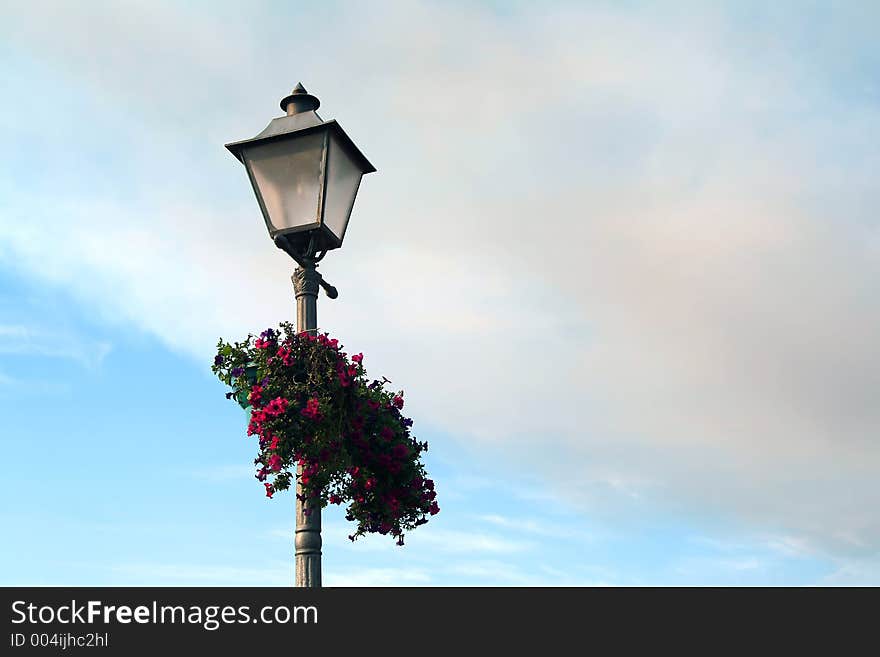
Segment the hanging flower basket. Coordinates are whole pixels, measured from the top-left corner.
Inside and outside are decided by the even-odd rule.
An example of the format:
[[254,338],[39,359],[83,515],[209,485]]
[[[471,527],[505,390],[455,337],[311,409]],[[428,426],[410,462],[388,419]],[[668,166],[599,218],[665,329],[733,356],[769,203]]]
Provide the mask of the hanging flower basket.
[[368,533],[390,534],[402,546],[405,532],[427,522],[429,516],[439,512],[433,481],[428,478],[420,457],[429,446],[411,436],[412,420],[402,414],[404,392],[387,390],[388,379],[368,381],[361,353],[349,356],[337,341],[324,334],[297,333],[290,323],[281,323],[280,330],[268,329],[257,338],[250,334],[243,342],[228,343],[220,340],[212,371],[233,390],[226,395],[250,412],[247,433],[259,440],[256,478],[263,483],[268,497],[289,488],[295,479],[297,465],[301,466],[301,497],[313,504],[347,504],[346,518],[357,524],[351,540]]

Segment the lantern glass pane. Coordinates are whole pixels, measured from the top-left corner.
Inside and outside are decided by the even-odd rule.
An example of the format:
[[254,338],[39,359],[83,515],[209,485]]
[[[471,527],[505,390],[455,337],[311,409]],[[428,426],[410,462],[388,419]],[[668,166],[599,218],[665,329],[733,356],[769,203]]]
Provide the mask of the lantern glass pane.
[[340,144],[335,135],[330,135],[327,166],[327,188],[324,206],[324,223],[341,242],[344,235],[362,175],[362,169],[350,157],[346,151]]
[[319,132],[288,140],[282,140],[254,146],[245,150],[243,155],[257,194],[261,201],[272,236],[281,231],[312,225],[318,221],[319,200],[322,189],[322,166],[324,135]]

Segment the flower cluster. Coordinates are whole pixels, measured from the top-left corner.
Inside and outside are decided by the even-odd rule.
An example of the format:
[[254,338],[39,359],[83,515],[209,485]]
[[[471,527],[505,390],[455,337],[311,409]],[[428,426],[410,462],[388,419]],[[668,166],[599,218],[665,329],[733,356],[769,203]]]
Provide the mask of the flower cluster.
[[402,415],[403,393],[386,390],[387,379],[368,381],[363,365],[363,354],[347,355],[340,343],[326,334],[297,333],[289,323],[282,323],[279,331],[268,329],[255,339],[251,334],[243,342],[229,343],[220,340],[212,371],[234,390],[226,395],[250,410],[247,434],[259,438],[256,478],[263,483],[268,498],[298,482],[297,496],[306,502],[306,513],[317,505],[348,504],[346,518],[357,525],[350,539],[374,532],[391,535],[403,546],[404,532],[427,522],[429,516],[439,512],[433,481],[427,477],[420,456],[429,446],[411,436],[412,420]]

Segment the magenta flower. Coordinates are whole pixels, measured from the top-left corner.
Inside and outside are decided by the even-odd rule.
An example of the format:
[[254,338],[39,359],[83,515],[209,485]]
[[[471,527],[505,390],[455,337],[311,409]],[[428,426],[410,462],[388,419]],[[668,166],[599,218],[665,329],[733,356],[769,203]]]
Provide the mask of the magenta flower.
[[277,355],[282,361],[284,365],[289,366],[293,364],[292,352],[289,348],[285,346],[280,346],[277,352]]
[[318,421],[321,416],[320,411],[320,401],[316,398],[309,399],[305,408],[300,411],[303,416],[313,420]]
[[265,409],[265,413],[273,417],[276,417],[285,413],[288,407],[288,400],[281,397],[277,397],[268,404]]

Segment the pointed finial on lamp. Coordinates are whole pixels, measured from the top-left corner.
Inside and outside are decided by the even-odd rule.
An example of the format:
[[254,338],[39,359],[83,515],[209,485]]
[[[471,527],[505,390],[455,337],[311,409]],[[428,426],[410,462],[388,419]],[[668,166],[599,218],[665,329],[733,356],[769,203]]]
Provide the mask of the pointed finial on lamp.
[[303,112],[316,110],[320,106],[320,102],[318,98],[308,93],[300,81],[294,89],[291,94],[281,100],[280,106],[289,116]]

